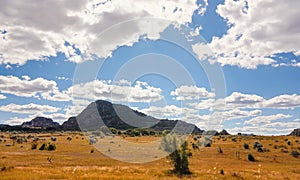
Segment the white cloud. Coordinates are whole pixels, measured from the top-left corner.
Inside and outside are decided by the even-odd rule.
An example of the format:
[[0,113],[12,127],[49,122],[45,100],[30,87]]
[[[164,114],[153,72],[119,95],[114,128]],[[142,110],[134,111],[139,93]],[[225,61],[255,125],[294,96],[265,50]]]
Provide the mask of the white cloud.
[[[272,59],[268,57],[278,53],[288,52],[292,52],[296,55],[300,55],[300,47],[299,43],[300,39],[300,25],[298,16],[300,4],[300,1],[286,1],[282,0],[274,1],[269,0],[239,1],[225,0],[224,4],[218,6],[217,13],[226,20],[230,27],[226,34],[221,37],[214,37],[212,41],[209,45],[214,54],[210,59],[212,63],[217,62],[223,65],[239,66],[240,67],[250,69],[254,69],[261,65],[271,65],[277,63]],[[203,52],[194,51],[199,54],[199,58],[202,58]],[[196,49],[197,45],[193,48]]]
[[[107,57],[111,55],[112,51],[123,45],[129,46],[138,41],[140,36],[145,35],[151,39],[158,39],[160,33],[170,24],[181,25],[191,22],[192,16],[196,9],[201,15],[206,11],[207,1],[198,6],[195,0],[159,0],[161,1],[133,0],[126,1],[120,0],[107,1],[99,0],[75,0],[55,1],[47,0],[43,3],[37,3],[34,0],[13,2],[8,0],[4,0],[0,2],[0,20],[2,23],[0,30],[7,32],[1,33],[0,38],[1,49],[0,64],[6,63],[23,65],[27,60],[43,60],[47,57],[52,56],[56,56],[58,52],[64,53],[68,60],[75,62],[81,62],[90,58],[90,55],[95,54],[101,57]],[[134,19],[142,19],[139,21],[132,21],[121,28],[117,26],[126,21],[128,22]],[[97,36],[105,30],[108,30],[104,36]],[[146,18],[155,18],[159,20],[154,22]],[[77,54],[78,49],[82,54]]]
[[47,100],[58,101],[70,101],[70,97],[64,93],[60,92],[55,81],[45,79],[40,77],[32,80],[27,76],[22,76],[23,80],[15,76],[4,76],[0,75],[0,92],[22,97],[31,97],[40,98],[40,97]]
[[279,114],[274,114],[276,115],[263,116],[259,116],[251,119],[244,122],[244,125],[252,125],[256,126],[260,125],[264,125],[272,123],[272,121],[284,119],[290,118],[292,117],[291,115]]
[[135,85],[131,86],[124,82],[112,84],[106,81],[96,80],[82,84],[77,84],[73,86],[68,89],[68,93],[74,97],[72,98],[83,98],[91,100],[98,99],[109,99],[113,101],[117,101],[138,102],[152,102],[160,100],[163,98],[161,94],[162,90],[158,88],[153,87],[144,82],[137,81]]
[[226,108],[256,108],[262,106],[260,105],[264,100],[264,98],[260,96],[253,94],[245,94],[237,92],[233,92],[231,95],[225,98],[226,106]]
[[31,104],[20,105],[14,104],[12,103],[7,105],[1,106],[0,107],[0,111],[16,113],[23,114],[37,114],[42,112],[49,113],[57,112],[59,109],[59,108],[47,105],[42,105],[30,103]]
[[5,95],[1,94],[0,95],[0,99],[6,99],[7,97]]
[[175,97],[176,100],[194,100],[202,98],[211,98],[215,96],[215,94],[211,92],[209,92],[204,88],[203,87],[189,86],[188,86],[185,85],[178,88],[174,90],[176,91],[172,91],[170,95]]
[[32,120],[35,116],[30,116],[23,118],[17,117],[13,117],[5,121],[5,124],[12,125],[19,125],[23,123],[23,122],[27,122]]
[[295,128],[290,126],[294,124],[293,123],[287,122],[284,124],[288,125],[284,128],[277,127],[273,127],[255,126],[251,126],[237,127],[225,129],[230,133],[232,134],[243,133],[248,133],[248,134],[252,133],[258,135],[286,135],[293,131],[294,129]]
[[287,109],[300,107],[300,95],[294,94],[290,95],[286,94],[276,96],[270,99],[265,99],[262,97],[258,95],[254,94],[245,94],[238,92],[233,92],[232,94],[228,96],[223,99],[212,99],[200,100],[202,101],[195,103],[195,102],[188,104],[192,107],[194,107],[198,109],[210,109],[211,111],[216,110],[228,109],[228,110],[237,108],[242,109],[251,109],[260,108],[281,109]]
[[163,107],[153,106],[148,107],[150,108],[143,109],[140,111],[148,115],[150,115],[157,118],[170,118],[178,117],[183,115],[196,113],[199,112],[195,109],[192,109],[184,107],[181,107],[183,108],[173,105],[168,105]]
[[216,111],[211,114],[206,115],[202,115],[194,116],[197,118],[196,122],[198,123],[196,124],[203,127],[208,126],[213,127],[213,125],[218,125],[226,121],[243,118],[256,116],[260,116],[262,113],[262,111],[260,110],[249,110],[249,111],[237,109],[232,109],[234,110],[220,111]]
[[262,107],[262,103],[265,101],[263,97],[253,94],[245,94],[238,92],[233,92],[232,94],[222,99],[210,99],[202,100],[199,102],[195,103],[190,103],[189,105],[196,108],[201,109],[210,109],[210,111],[219,110],[223,110],[225,109],[230,110],[238,108],[240,109],[251,108],[260,108]]
[[295,94],[289,95],[285,94],[283,95],[277,96],[268,100],[264,102],[264,107],[275,108],[292,108],[299,107],[300,105],[300,95]]

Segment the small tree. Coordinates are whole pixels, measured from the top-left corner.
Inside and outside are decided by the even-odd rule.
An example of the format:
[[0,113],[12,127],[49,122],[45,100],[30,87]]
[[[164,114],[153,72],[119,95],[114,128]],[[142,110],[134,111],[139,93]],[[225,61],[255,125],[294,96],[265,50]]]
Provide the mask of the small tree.
[[169,159],[174,168],[172,172],[180,175],[189,174],[191,173],[189,169],[189,163],[188,158],[192,155],[188,147],[188,145],[187,141],[184,141],[182,144],[176,137],[176,135],[169,135],[171,136],[166,136],[163,138],[162,145],[163,150],[164,150],[169,153],[170,153],[167,158]]

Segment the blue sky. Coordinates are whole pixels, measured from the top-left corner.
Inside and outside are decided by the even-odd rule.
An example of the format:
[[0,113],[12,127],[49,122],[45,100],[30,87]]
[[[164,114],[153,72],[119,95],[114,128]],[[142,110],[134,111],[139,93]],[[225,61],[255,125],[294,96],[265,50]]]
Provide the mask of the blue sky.
[[[299,80],[300,74],[299,20],[297,16],[299,2],[275,2],[259,0],[254,2],[226,0],[210,1],[166,1],[154,2],[142,1],[132,4],[136,1],[67,1],[59,3],[51,1],[33,7],[27,2],[0,2],[0,114],[0,123],[17,124],[28,121],[36,116],[45,116],[61,123],[71,116],[76,116],[91,102],[98,99],[104,99],[117,103],[121,103],[158,118],[180,119],[194,123],[203,129],[226,129],[233,134],[239,132],[261,134],[286,134],[300,126],[300,84]],[[23,9],[14,14],[14,10],[20,7]],[[271,10],[263,13],[265,8]]]

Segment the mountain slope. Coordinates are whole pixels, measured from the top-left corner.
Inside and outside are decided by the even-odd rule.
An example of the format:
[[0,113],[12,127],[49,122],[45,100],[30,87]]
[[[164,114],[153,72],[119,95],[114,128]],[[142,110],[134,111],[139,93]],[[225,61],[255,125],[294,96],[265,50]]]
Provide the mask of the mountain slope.
[[96,130],[105,125],[105,126],[109,127],[123,130],[135,128],[149,128],[160,131],[165,130],[171,130],[173,129],[178,132],[190,132],[194,131],[199,132],[203,132],[194,125],[178,120],[162,120],[152,117],[140,112],[133,110],[127,106],[118,104],[112,104],[111,102],[100,100],[94,102],[87,106],[87,108],[82,111],[76,118],[81,129],[84,130]]

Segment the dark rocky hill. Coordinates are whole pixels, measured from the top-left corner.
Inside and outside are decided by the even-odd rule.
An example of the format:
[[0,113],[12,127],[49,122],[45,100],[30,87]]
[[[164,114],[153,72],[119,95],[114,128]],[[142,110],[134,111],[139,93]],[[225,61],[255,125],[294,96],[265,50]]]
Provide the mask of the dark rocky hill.
[[296,129],[295,129],[288,135],[293,136],[300,136],[300,128]]
[[71,117],[61,125],[62,130],[69,131],[79,131],[80,129],[76,119],[76,117]]
[[21,127],[26,128],[30,128],[35,129],[33,128],[40,129],[52,129],[50,128],[56,129],[60,129],[60,124],[58,123],[53,121],[52,119],[43,117],[37,117],[31,120],[32,121],[22,123]]
[[102,100],[99,100],[92,103],[85,108],[79,115],[75,117],[71,117],[61,125],[51,119],[43,117],[37,117],[28,122],[25,122],[19,126],[15,126],[1,125],[0,130],[27,130],[63,130],[70,131],[89,130],[87,131],[99,130],[100,127],[105,126],[110,128],[114,128],[120,130],[125,130],[137,128],[145,128],[154,130],[158,131],[171,130],[178,133],[202,133],[203,131],[193,124],[187,123],[183,121],[179,120],[158,119],[147,115],[141,112],[132,109],[127,106],[118,104],[114,104],[110,102]]
[[231,135],[224,129],[218,133],[221,135]]
[[79,125],[82,130],[94,130],[98,129],[102,126],[106,125],[105,126],[122,130],[137,128],[147,128],[159,131],[168,130],[173,130],[173,129],[177,132],[203,132],[194,125],[178,120],[162,120],[152,117],[140,112],[133,110],[127,106],[118,104],[112,104],[111,102],[100,100],[97,101],[92,103],[77,116],[76,118]]

